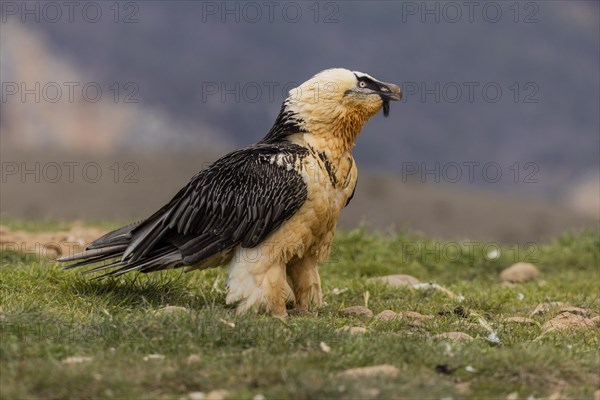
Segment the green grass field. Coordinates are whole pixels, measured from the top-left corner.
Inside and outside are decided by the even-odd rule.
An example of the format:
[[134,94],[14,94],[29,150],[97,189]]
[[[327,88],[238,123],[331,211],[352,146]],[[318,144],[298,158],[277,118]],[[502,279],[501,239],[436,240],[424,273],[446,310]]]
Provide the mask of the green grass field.
[[[197,392],[228,390],[227,398],[305,399],[326,398],[433,398],[516,398],[556,398],[591,399],[600,387],[599,326],[542,333],[542,325],[559,313],[560,305],[532,316],[534,310],[540,303],[557,302],[587,310],[593,316],[600,314],[599,284],[600,236],[591,232],[567,234],[551,242],[527,247],[505,246],[499,259],[489,260],[483,243],[469,245],[435,241],[413,234],[382,235],[358,230],[338,234],[331,260],[321,266],[325,305],[315,316],[294,316],[284,319],[258,315],[238,317],[225,304],[225,269],[186,273],[175,271],[98,281],[74,271],[64,271],[54,262],[12,252],[3,252],[0,273],[0,325],[1,399],[145,398],[164,399],[202,398]],[[499,284],[499,271],[524,258],[536,264],[542,273],[535,281],[508,286]],[[433,318],[416,321],[405,318],[386,321],[341,315],[340,308],[366,305],[376,314],[384,310],[420,312]],[[425,282],[435,282],[459,296],[455,298],[440,290],[387,286],[367,279],[388,274],[409,274]],[[383,364],[395,366],[400,371],[395,375],[348,377],[340,373],[348,369]],[[433,334],[462,331],[475,339],[464,343],[435,339]],[[57,229],[66,227],[59,223],[32,224],[13,221],[10,226],[21,229]],[[344,326],[367,328],[366,334],[338,332]],[[533,324],[506,322],[506,317],[531,317]],[[156,312],[167,305],[187,308],[175,313]],[[89,357],[73,364],[68,357]],[[491,332],[496,333],[499,341],[489,341]]]

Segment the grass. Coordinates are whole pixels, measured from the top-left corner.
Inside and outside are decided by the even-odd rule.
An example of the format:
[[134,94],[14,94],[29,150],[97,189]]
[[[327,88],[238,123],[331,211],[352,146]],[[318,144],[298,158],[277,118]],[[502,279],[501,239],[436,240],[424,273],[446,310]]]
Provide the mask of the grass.
[[[174,271],[96,281],[72,271],[64,271],[55,263],[27,255],[3,254],[0,275],[0,397],[8,399],[35,398],[65,399],[78,398],[187,398],[188,393],[227,389],[231,398],[252,398],[260,393],[268,399],[291,398],[305,399],[324,398],[503,398],[516,391],[520,398],[541,398],[556,393],[568,398],[591,399],[600,385],[599,328],[564,331],[541,335],[541,325],[556,315],[557,309],[532,317],[538,325],[504,323],[503,318],[511,316],[528,317],[538,304],[554,300],[600,313],[599,285],[600,236],[591,232],[565,234],[552,242],[523,248],[503,247],[500,257],[492,261],[486,256],[492,248],[482,243],[461,244],[436,241],[413,234],[382,235],[358,230],[338,234],[330,261],[320,266],[326,305],[317,316],[295,316],[285,320],[259,315],[236,317],[225,303],[225,269],[186,274]],[[338,310],[342,307],[365,304],[376,313],[389,309],[396,311],[414,311],[435,317],[416,325],[404,319],[389,321],[342,316]],[[370,277],[400,273],[413,275],[424,282],[435,282],[463,297],[455,300],[440,291],[390,287],[366,280]],[[498,283],[498,273],[515,261],[527,258],[542,270],[538,280],[509,287]],[[389,363],[400,369],[400,375],[349,379],[338,374],[345,369]],[[433,334],[459,330],[476,338],[468,344],[433,340]],[[11,221],[8,226],[32,230],[66,228],[65,224],[54,220],[39,224]],[[485,340],[489,333],[478,321],[478,315],[489,323],[500,339],[500,344]],[[366,326],[368,332],[359,336],[336,331],[343,326]],[[186,312],[168,314],[155,312],[166,305],[188,308]],[[63,360],[74,355],[93,358],[86,363],[66,364]],[[163,359],[143,359],[152,354],[164,355]],[[462,316],[452,311],[461,306],[467,313]],[[332,351],[323,352],[320,342],[326,343]],[[188,362],[189,355],[198,355],[196,362]]]

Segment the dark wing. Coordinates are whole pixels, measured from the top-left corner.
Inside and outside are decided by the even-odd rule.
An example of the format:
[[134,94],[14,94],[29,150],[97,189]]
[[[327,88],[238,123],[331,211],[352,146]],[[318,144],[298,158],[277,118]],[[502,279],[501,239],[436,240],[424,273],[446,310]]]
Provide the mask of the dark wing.
[[[127,272],[131,270],[154,270],[194,264],[218,253],[236,246],[253,247],[257,245],[299,210],[307,198],[307,188],[302,176],[294,169],[307,154],[307,149],[288,143],[284,144],[260,144],[231,153],[199,173],[165,206],[145,221],[111,232],[89,245],[84,252],[60,260],[65,261],[87,259],[74,265],[78,266],[111,258],[121,258],[111,266],[123,268],[112,273]],[[103,253],[101,249],[110,249],[110,253]]]

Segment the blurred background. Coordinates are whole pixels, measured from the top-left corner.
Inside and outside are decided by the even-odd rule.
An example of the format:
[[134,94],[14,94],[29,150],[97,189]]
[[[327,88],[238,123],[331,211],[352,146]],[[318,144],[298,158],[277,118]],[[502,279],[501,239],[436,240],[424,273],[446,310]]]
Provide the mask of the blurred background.
[[406,93],[402,102],[392,104],[391,117],[376,116],[365,127],[354,150],[360,172],[356,197],[343,214],[340,227],[348,229],[364,224],[370,229],[393,230],[409,229],[446,239],[476,238],[509,242],[538,241],[571,229],[598,228],[600,217],[600,16],[598,1],[476,2],[229,2],[171,1],[77,2],[3,1],[1,12],[1,69],[0,154],[2,162],[1,218],[52,218],[72,220],[129,222],[147,216],[168,201],[196,172],[227,152],[258,141],[269,130],[289,89],[323,69],[339,66],[368,73],[379,79],[399,84]]

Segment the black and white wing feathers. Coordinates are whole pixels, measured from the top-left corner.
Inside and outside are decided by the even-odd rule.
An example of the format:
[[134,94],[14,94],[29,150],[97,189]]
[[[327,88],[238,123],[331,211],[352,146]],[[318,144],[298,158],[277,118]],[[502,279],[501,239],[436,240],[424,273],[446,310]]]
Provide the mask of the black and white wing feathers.
[[84,252],[58,260],[61,261],[83,260],[72,266],[80,266],[109,259],[119,259],[111,264],[96,268],[100,270],[121,267],[109,274],[118,274],[134,270],[149,271],[195,264],[211,256],[239,245],[249,248],[256,246],[298,211],[307,198],[307,186],[297,169],[307,152],[305,148],[289,143],[268,144],[262,143],[227,154],[208,168],[195,175],[187,185],[178,192],[170,202],[146,220],[110,232],[89,245]]

